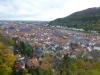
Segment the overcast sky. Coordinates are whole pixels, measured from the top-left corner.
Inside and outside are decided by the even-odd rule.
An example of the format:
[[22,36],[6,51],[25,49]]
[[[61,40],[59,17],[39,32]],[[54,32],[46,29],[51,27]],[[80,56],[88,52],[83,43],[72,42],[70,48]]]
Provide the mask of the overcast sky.
[[52,20],[58,18],[64,17],[67,16],[72,13],[78,11],[93,7],[99,7],[100,5],[100,0],[0,0],[0,20],[47,20],[45,21],[50,20]]

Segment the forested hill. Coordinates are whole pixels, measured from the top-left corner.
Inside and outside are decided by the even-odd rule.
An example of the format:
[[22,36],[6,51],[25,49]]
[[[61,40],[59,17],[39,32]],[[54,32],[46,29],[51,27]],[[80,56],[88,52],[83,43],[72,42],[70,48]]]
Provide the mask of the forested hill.
[[57,19],[53,21],[49,22],[49,25],[58,25],[70,27],[80,28],[84,28],[86,30],[93,30],[100,31],[100,7],[96,8],[98,7],[93,7],[95,8],[90,8],[85,10],[76,12],[66,17]]

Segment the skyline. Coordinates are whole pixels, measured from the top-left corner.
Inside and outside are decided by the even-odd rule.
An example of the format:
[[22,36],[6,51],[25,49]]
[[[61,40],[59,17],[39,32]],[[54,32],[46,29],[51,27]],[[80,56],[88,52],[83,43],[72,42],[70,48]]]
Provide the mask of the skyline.
[[55,20],[53,19],[64,17],[69,15],[75,12],[83,10],[89,8],[95,7],[99,7],[100,5],[100,4],[99,0],[53,0],[55,1],[47,0],[0,0],[0,20],[35,20],[46,21]]

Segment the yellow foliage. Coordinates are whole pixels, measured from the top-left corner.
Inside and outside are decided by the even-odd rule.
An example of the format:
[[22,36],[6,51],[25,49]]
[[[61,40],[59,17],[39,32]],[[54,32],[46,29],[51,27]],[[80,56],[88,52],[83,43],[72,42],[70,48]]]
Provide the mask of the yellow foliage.
[[6,46],[2,43],[0,41],[0,74],[3,75],[10,75],[8,74],[12,72],[12,68],[15,60],[15,57],[12,51],[13,50],[8,49],[7,46]]

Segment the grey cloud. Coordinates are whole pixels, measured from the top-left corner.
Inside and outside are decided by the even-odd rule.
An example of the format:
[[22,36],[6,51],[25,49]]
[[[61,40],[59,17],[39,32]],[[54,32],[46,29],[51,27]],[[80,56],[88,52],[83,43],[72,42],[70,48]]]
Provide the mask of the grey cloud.
[[[31,20],[50,20],[54,19],[58,17],[66,16],[66,15],[70,13],[68,12],[72,13],[72,11],[77,11],[75,10],[79,9],[84,6],[81,6],[81,3],[78,3],[76,1],[81,2],[80,0],[0,0],[0,19],[9,19],[7,20],[12,19],[18,19],[22,20],[20,19]],[[72,2],[76,2],[76,3],[78,5],[70,6],[73,4],[76,4]],[[83,3],[84,1],[88,3],[89,3],[88,1],[90,0],[84,0]],[[74,10],[74,6],[77,8],[78,9],[75,9]],[[79,8],[78,4],[80,4],[80,7]],[[82,3],[83,5],[85,4]],[[68,4],[69,3],[71,4]]]

